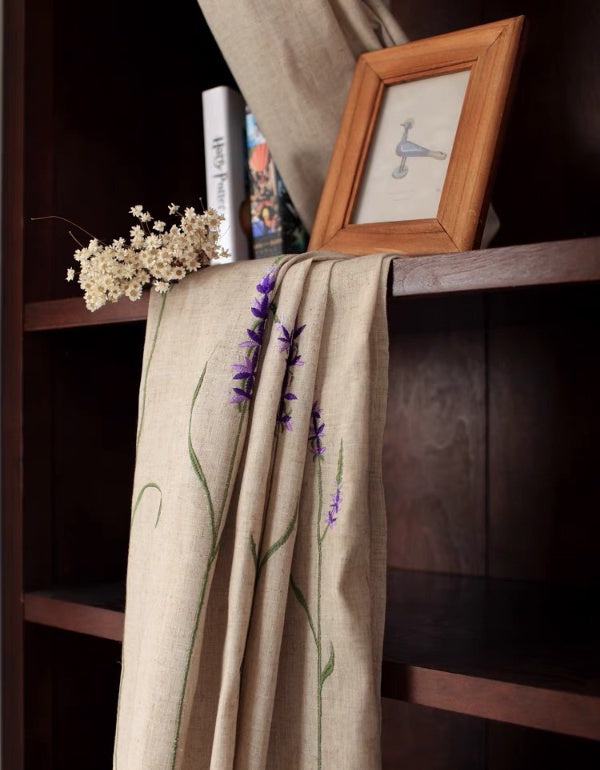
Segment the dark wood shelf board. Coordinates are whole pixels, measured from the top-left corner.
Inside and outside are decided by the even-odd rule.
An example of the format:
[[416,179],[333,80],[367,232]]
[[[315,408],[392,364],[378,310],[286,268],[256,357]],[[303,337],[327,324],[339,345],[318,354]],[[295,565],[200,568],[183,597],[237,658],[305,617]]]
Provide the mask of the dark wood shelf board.
[[123,627],[124,588],[122,583],[111,583],[93,587],[56,589],[26,593],[24,597],[24,617],[26,621],[112,640],[122,641]]
[[[526,583],[395,570],[389,571],[382,685],[382,696],[478,717],[587,738],[600,740],[600,681],[598,657],[598,604],[588,591],[545,587]],[[119,641],[123,638],[124,583],[113,583],[73,588],[58,588],[26,593],[24,599],[26,621]],[[589,607],[589,617],[576,619],[579,610]]]
[[384,661],[382,675],[382,696],[411,703],[486,719],[600,741],[600,701],[597,697],[519,684]]
[[600,238],[595,237],[470,251],[465,252],[414,257],[396,257],[393,262],[393,276],[392,295],[397,297],[487,290],[600,281]]
[[122,299],[115,303],[110,303],[93,312],[89,311],[85,306],[83,299],[79,297],[25,303],[24,331],[37,331],[68,328],[146,320],[148,309],[149,295],[146,291],[140,300],[132,302],[126,299]]
[[547,586],[539,584],[398,570],[389,570],[384,660],[383,695],[468,714],[571,734],[600,739],[600,619],[598,590]]
[[[531,244],[448,254],[413,257],[396,257],[393,262],[393,276],[392,295],[397,297],[487,290],[600,281],[600,238],[585,238],[573,240]],[[25,308],[24,331],[35,331],[146,320],[149,298],[147,291],[141,300],[132,303],[125,299],[106,305],[93,313],[87,310],[80,297],[26,303]]]

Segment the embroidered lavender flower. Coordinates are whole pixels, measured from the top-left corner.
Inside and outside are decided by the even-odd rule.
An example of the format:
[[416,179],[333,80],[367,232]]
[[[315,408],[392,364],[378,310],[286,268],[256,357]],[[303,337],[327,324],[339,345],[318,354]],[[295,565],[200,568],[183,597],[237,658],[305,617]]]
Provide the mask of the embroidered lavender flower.
[[[280,352],[288,351],[288,365],[301,365],[304,363],[301,359],[300,355],[297,354],[297,344],[295,347],[295,341],[305,328],[306,324],[302,324],[299,328],[296,324],[292,332],[289,331],[282,322],[278,322],[277,326],[280,335],[277,339],[281,343],[279,349]],[[290,364],[289,359],[290,355],[294,357],[294,361]]]
[[230,403],[240,403],[250,399],[252,394],[256,373],[258,358],[259,347],[256,347],[251,355],[242,359],[241,363],[232,364],[233,375],[233,379],[239,381],[245,381],[243,388],[237,387],[233,387],[233,394],[230,399]]
[[277,322],[277,327],[279,332],[278,341],[280,342],[279,351],[287,353],[286,367],[282,387],[279,408],[276,422],[285,429],[290,431],[293,429],[291,417],[291,410],[288,403],[298,398],[291,389],[293,378],[293,368],[299,366],[303,366],[304,362],[299,354],[297,339],[305,328],[305,324],[298,326],[296,322],[292,331],[288,331],[283,322]]
[[256,286],[257,291],[263,295],[269,295],[273,289],[275,285],[276,277],[276,265],[271,265],[267,273]]
[[238,404],[251,400],[256,377],[260,350],[262,346],[265,326],[270,310],[270,294],[275,285],[276,275],[276,266],[272,264],[268,271],[255,287],[260,295],[254,298],[250,311],[256,320],[251,327],[246,329],[247,338],[238,344],[240,348],[246,348],[247,352],[241,362],[232,364],[233,379],[244,385],[233,387],[229,402]]
[[320,406],[318,401],[314,401],[311,411],[311,425],[308,438],[309,444],[309,450],[315,457],[321,457],[325,451],[325,447],[322,442],[325,434],[324,433],[325,424],[321,419]]
[[339,512],[340,505],[342,501],[341,492],[341,481],[337,483],[335,493],[331,497],[331,501],[330,506],[325,518],[325,522],[329,528],[332,528],[337,520]]

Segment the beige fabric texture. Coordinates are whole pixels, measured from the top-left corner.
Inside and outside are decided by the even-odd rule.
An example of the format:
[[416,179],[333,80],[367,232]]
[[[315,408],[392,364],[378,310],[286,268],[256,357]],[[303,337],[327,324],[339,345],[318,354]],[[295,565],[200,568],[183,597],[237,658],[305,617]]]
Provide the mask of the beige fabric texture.
[[247,103],[253,111],[296,208],[307,230],[311,231],[357,58],[361,52],[406,42],[406,37],[390,11],[381,0],[263,0],[198,0],[202,12]]
[[214,266],[187,278],[164,297],[151,295],[141,385],[127,585],[122,671],[113,766],[115,770],[215,770],[374,769],[380,767],[380,677],[385,607],[386,523],[381,474],[382,439],[387,399],[388,340],[385,305],[390,255],[356,257],[324,252]]

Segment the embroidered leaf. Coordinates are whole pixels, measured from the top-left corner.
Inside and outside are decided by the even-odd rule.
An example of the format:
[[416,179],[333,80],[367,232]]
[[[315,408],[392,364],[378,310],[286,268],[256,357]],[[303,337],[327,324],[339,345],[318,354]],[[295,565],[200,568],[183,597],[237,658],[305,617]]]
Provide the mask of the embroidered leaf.
[[210,516],[212,535],[214,544],[216,537],[215,519],[214,508],[209,488],[203,470],[193,446],[191,436],[191,429],[193,410],[201,388],[206,373],[208,361],[204,367],[194,392],[190,409],[188,428],[188,452],[192,466],[196,474],[205,493]]
[[157,525],[158,525],[162,509],[162,492],[159,486],[155,482],[150,482],[143,486],[140,491],[137,497],[133,508],[131,522],[131,528],[133,525],[135,515],[140,504],[142,498],[144,494],[147,489],[153,488],[159,491],[160,497],[160,501],[158,510],[155,522],[155,529]]
[[294,528],[298,514],[298,508],[296,511],[283,535],[274,543],[269,547],[261,559],[257,570],[260,571],[264,565],[273,554],[283,546],[290,536]]
[[336,479],[337,484],[340,485],[342,481],[343,469],[343,439],[340,439],[340,445],[338,455],[338,459]]
[[317,638],[310,611],[308,607],[307,603],[301,590],[294,581],[293,576],[290,576],[290,584],[295,597],[301,606],[304,610],[307,617],[308,623],[314,639],[316,645],[317,643],[318,645]]
[[326,679],[333,673],[335,661],[334,649],[332,644],[330,642],[330,655],[327,663],[323,669],[320,676],[320,686],[322,687]]

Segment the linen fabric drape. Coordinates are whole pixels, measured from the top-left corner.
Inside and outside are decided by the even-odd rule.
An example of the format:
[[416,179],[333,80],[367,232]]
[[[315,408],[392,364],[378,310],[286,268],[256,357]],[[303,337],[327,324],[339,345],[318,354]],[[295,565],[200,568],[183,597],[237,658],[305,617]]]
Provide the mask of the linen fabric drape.
[[315,251],[307,254],[213,267],[189,277],[163,297],[153,294],[148,317],[138,420],[138,447],[133,493],[121,683],[114,755],[114,770],[340,768],[366,770],[380,767],[380,673],[385,605],[386,528],[381,476],[382,436],[386,410],[388,349],[385,303],[390,255],[350,256]]
[[201,10],[246,101],[255,115],[295,206],[307,229],[311,230],[357,58],[364,51],[405,43],[407,38],[383,0],[260,0],[198,0]]

